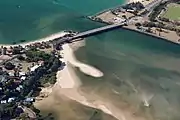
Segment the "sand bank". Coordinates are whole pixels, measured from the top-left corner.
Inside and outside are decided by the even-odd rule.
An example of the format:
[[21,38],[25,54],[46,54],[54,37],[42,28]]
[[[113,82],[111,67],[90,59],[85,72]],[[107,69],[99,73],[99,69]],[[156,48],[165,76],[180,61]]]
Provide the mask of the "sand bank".
[[87,75],[94,77],[102,77],[103,75],[103,73],[99,70],[92,66],[79,62],[75,57],[73,53],[73,50],[68,46],[70,45],[66,44],[64,45],[63,46],[63,53],[62,55],[65,61],[65,63],[69,63],[75,67],[79,68],[80,71]]
[[79,68],[79,70],[85,74],[86,74],[93,77],[102,77],[103,75],[103,73],[99,70],[89,65],[84,64],[79,62],[75,57],[73,53],[73,51],[68,44],[66,44],[62,46],[63,50],[62,50],[61,54],[63,58],[63,59],[60,60],[63,61],[66,65],[63,69],[63,70],[57,72],[57,79],[58,83],[56,84],[59,84],[61,88],[76,88],[80,86],[81,84],[80,80],[77,79],[77,77],[73,71],[71,67],[75,67]]

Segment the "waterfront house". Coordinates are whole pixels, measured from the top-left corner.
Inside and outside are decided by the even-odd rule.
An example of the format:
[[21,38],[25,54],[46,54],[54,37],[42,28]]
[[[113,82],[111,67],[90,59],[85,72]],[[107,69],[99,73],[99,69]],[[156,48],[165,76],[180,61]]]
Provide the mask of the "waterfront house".
[[30,68],[31,73],[32,72],[33,72],[42,65],[36,65]]
[[6,104],[7,102],[7,100],[1,100],[1,104]]

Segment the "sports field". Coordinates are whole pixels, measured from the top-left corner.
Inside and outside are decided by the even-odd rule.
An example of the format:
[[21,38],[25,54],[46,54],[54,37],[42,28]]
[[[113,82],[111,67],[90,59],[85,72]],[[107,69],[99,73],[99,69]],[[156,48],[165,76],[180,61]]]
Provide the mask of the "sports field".
[[163,14],[163,17],[168,18],[171,20],[180,20],[180,5],[178,4],[170,4],[168,7],[167,11]]

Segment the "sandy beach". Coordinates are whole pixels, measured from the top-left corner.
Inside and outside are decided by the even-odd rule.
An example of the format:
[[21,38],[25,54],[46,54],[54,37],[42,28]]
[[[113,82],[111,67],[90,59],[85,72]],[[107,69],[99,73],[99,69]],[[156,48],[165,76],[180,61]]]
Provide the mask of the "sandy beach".
[[48,36],[40,39],[29,41],[31,42],[25,42],[13,45],[7,44],[0,44],[0,46],[8,47],[13,46],[15,46],[22,45],[20,46],[25,47],[27,45],[33,44],[37,42],[46,42],[54,39],[57,38],[61,37],[67,34],[67,32],[61,31],[63,32],[59,32]]

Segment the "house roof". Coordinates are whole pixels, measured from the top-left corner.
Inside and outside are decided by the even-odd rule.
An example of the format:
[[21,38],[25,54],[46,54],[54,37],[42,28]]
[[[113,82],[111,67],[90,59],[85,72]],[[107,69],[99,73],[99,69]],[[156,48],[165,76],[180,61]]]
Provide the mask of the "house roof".
[[14,73],[12,72],[7,73],[10,75],[8,76],[14,76]]
[[25,72],[19,72],[20,77],[21,76],[25,75]]
[[28,102],[33,102],[34,100],[34,98],[26,98],[25,101]]
[[11,102],[15,100],[15,98],[10,98],[9,97],[8,102]]
[[6,103],[7,103],[7,100],[1,100],[1,104]]
[[6,82],[7,80],[5,76],[1,75],[0,76],[0,81],[2,82]]
[[31,72],[35,71],[39,66],[40,68],[40,65],[37,65],[33,66],[31,69],[30,67]]
[[19,79],[24,80],[26,79],[26,76],[23,76]]

